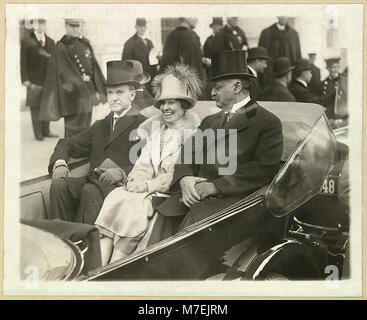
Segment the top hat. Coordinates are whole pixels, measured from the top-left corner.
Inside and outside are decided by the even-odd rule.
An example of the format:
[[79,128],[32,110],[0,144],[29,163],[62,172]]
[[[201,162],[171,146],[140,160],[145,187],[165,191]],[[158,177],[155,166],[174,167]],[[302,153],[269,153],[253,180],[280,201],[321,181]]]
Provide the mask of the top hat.
[[143,70],[143,66],[142,66],[141,62],[140,62],[136,60],[124,60],[132,63],[133,67],[132,67],[134,75],[135,80],[137,80],[141,85],[145,84],[149,82],[151,78],[149,74]]
[[222,27],[223,23],[223,18],[221,17],[213,17],[212,20],[212,24],[211,22],[210,27],[212,27],[214,25],[221,25]]
[[315,56],[318,54],[314,52],[310,52],[309,51],[308,56]]
[[295,70],[294,70],[296,73],[301,72],[306,70],[310,70],[312,69],[312,65],[310,64],[309,60],[305,59],[299,59],[295,61]]
[[247,60],[249,61],[250,60],[260,59],[265,60],[269,60],[269,55],[268,57],[267,50],[263,47],[253,47],[255,48],[250,48],[248,51],[248,56]]
[[291,63],[289,59],[285,57],[282,57],[275,59],[273,63],[273,74],[276,78],[277,77],[281,76],[294,69],[296,67],[292,66],[291,67]]
[[147,23],[145,18],[137,18],[136,21],[136,26],[146,26]]
[[222,78],[242,78],[244,77],[249,78],[249,77],[253,78],[254,76],[249,73],[247,68],[246,55],[246,51],[238,50],[234,51],[226,51],[214,52],[212,56],[212,62],[211,66],[212,70],[212,77],[208,80],[212,81]]
[[154,78],[152,85],[155,96],[154,106],[159,109],[160,105],[160,101],[168,99],[178,99],[187,101],[190,105],[190,108],[194,106],[200,93],[201,93],[202,83],[197,73],[192,70],[189,66],[182,63],[168,66],[165,71]]
[[66,24],[73,25],[79,25],[84,23],[84,20],[80,18],[64,18]]
[[134,63],[128,60],[123,61],[120,60],[116,61],[107,61],[107,77],[106,86],[113,86],[117,85],[130,84],[136,87],[140,85],[139,81],[136,78],[134,71]]

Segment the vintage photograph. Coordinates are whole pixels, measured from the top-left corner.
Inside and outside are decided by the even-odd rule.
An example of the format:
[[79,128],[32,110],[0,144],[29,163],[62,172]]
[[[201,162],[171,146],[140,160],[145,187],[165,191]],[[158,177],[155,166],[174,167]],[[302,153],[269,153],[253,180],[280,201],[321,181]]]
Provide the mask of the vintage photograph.
[[6,14],[4,254],[4,292],[11,295],[78,294],[154,295],[285,296],[358,296],[362,294],[362,131],[363,5],[326,4],[59,4],[6,4]]

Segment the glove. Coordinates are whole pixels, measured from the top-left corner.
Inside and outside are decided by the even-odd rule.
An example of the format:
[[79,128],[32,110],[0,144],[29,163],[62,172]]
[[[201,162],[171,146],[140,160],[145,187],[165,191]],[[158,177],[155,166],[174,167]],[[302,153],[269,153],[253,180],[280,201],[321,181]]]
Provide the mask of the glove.
[[195,185],[196,192],[199,194],[201,200],[211,196],[214,196],[220,193],[220,192],[213,183],[209,182],[200,182]]
[[59,166],[54,169],[52,175],[52,179],[55,179],[63,177],[68,177],[70,173],[69,168],[67,166],[61,165],[63,166]]
[[110,169],[106,169],[99,177],[99,181],[100,181],[105,184],[110,184],[114,185],[115,183],[123,181],[126,176],[125,172],[121,169],[117,168],[108,168]]

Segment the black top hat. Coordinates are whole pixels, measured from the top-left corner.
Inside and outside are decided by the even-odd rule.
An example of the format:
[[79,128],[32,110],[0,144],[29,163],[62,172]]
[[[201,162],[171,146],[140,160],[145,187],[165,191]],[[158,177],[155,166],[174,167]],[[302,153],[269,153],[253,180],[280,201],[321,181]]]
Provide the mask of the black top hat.
[[223,18],[221,17],[213,17],[212,20],[212,24],[211,22],[210,27],[212,27],[214,25],[221,25],[222,27],[223,23]]
[[146,19],[144,18],[137,18],[136,21],[136,26],[146,26]]
[[274,60],[273,65],[273,74],[276,78],[277,77],[281,76],[294,69],[296,67],[292,66],[291,67],[291,63],[289,59],[285,57],[281,57]]
[[264,47],[253,47],[255,48],[250,48],[248,51],[248,57],[247,59],[248,61],[258,59],[269,60],[269,57],[267,51]]
[[139,86],[139,82],[136,78],[134,71],[134,62],[127,60],[123,61],[120,60],[116,61],[107,61],[107,77],[106,86],[112,86],[126,84],[130,84],[135,86],[135,87]]
[[293,70],[297,73],[307,70],[311,70],[312,69],[312,65],[310,64],[309,60],[305,59],[297,59],[299,60],[295,61],[295,70]]
[[222,78],[230,78],[243,77],[250,78],[255,77],[249,73],[247,68],[246,55],[246,51],[237,50],[235,51],[226,51],[214,52],[212,56],[212,66],[211,64],[212,72],[212,76],[209,80],[213,81]]

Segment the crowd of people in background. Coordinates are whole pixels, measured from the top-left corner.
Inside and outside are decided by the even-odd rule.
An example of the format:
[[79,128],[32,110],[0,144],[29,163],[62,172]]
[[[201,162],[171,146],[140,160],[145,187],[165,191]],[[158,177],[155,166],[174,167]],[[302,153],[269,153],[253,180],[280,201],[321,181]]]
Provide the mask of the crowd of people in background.
[[[198,19],[183,17],[178,19],[179,25],[169,33],[165,41],[162,54],[156,50],[152,41],[146,37],[147,21],[143,18],[136,18],[136,33],[124,43],[121,60],[135,60],[141,63],[146,78],[137,89],[140,94],[137,100],[141,110],[154,104],[151,83],[156,75],[168,66],[178,62],[184,63],[197,72],[201,80],[205,81],[212,76],[211,60],[214,52],[243,50],[246,55],[249,73],[253,75],[250,87],[250,94],[253,100],[300,102],[317,103],[323,106],[332,126],[337,127],[347,122],[347,69],[340,71],[340,57],[336,55],[324,58],[329,75],[321,81],[320,69],[314,65],[316,53],[312,52],[306,60],[301,54],[301,42],[297,31],[289,25],[287,17],[278,17],[278,21],[261,32],[257,47],[250,48],[245,31],[238,26],[238,17],[228,17],[225,23],[222,17],[214,17],[210,26],[213,32],[202,44],[195,30]],[[49,131],[49,122],[64,118],[65,124],[65,137],[71,137],[90,127],[92,120],[92,111],[97,105],[106,103],[105,79],[102,73],[89,40],[83,36],[83,19],[65,19],[66,34],[56,43],[46,35],[46,19],[38,19],[33,28],[21,42],[21,78],[23,85],[27,87],[26,105],[30,107],[35,138],[40,141],[47,137],[55,136]],[[211,100],[211,82],[206,81],[205,88],[198,100]]]

